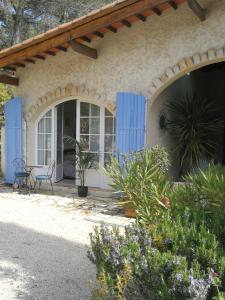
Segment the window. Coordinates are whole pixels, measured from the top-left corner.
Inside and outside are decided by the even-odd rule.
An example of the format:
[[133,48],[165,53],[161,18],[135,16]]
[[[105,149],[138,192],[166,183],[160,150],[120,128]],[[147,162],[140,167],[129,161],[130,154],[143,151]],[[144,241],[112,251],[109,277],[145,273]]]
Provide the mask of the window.
[[95,165],[97,168],[99,163],[100,141],[100,107],[97,106],[89,103],[81,102],[80,105],[80,142],[83,146],[85,151],[90,152],[94,154]]
[[105,123],[104,142],[104,166],[105,166],[109,163],[110,163],[111,156],[112,156],[114,152],[115,142],[115,119],[112,113],[110,113],[106,108],[105,111]]
[[52,135],[52,111],[50,110],[45,114],[39,122],[38,124],[37,135],[37,155],[38,165],[41,165],[46,166],[50,164],[51,160],[51,155]]

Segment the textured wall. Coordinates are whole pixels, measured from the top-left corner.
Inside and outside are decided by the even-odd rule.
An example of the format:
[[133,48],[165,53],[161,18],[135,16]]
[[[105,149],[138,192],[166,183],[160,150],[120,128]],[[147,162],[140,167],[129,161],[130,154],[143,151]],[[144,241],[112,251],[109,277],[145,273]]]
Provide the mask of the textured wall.
[[[25,108],[25,112],[28,112],[32,104],[37,103],[42,96],[60,87],[65,87],[68,83],[72,83],[77,86],[85,84],[88,90],[96,90],[99,95],[111,102],[115,101],[115,94],[119,91],[126,91],[140,93],[147,96],[150,101],[151,93],[150,88],[155,79],[165,72],[166,69],[175,65],[185,57],[193,56],[196,53],[202,53],[212,48],[222,48],[225,42],[225,1],[221,0],[199,0],[200,3],[207,8],[207,20],[201,23],[199,20],[185,4],[179,7],[178,11],[170,10],[164,13],[160,17],[156,16],[148,18],[146,22],[139,22],[133,25],[131,29],[127,28],[120,29],[117,34],[111,33],[106,34],[104,38],[96,40],[92,45],[98,49],[99,57],[96,61],[78,54],[70,50],[66,53],[62,52],[55,57],[49,57],[44,61],[39,61],[34,65],[27,65],[25,69],[17,71],[20,78],[20,85],[17,89],[17,94],[23,97]],[[34,162],[34,119],[28,122],[28,160]],[[154,129],[156,127],[149,122],[148,123],[147,145],[152,145],[159,141],[158,131]],[[151,114],[160,110],[160,100],[158,106],[155,104],[154,110],[149,106],[148,117],[151,120]],[[46,109],[46,105],[42,105],[40,109]]]

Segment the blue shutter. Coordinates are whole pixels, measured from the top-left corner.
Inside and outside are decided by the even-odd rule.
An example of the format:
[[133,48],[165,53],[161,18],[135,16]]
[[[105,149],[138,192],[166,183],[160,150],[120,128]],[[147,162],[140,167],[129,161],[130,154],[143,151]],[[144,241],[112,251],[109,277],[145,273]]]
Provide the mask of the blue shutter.
[[6,103],[4,107],[5,123],[5,183],[13,183],[14,179],[14,172],[12,162],[15,158],[22,158],[22,99],[19,97],[10,100]]
[[117,94],[116,105],[116,150],[117,154],[125,154],[136,151],[144,149],[145,133],[145,112],[146,100],[144,96],[130,93],[121,92]]

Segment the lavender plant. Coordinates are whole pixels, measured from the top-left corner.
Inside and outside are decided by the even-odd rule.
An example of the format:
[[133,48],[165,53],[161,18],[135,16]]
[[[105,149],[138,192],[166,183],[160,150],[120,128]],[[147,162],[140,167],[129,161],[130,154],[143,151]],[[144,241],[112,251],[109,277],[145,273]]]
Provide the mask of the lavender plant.
[[[153,299],[151,300],[166,299],[202,300],[207,299],[208,293],[213,282],[211,268],[203,267],[197,259],[190,261],[188,257],[174,252],[164,248],[163,250],[157,247],[156,236],[152,236],[148,228],[136,224],[126,227],[123,235],[115,228],[111,229],[105,225],[102,224],[100,228],[95,227],[94,234],[91,234],[91,245],[88,254],[92,262],[96,264],[97,270],[97,277],[101,283],[101,287],[104,286],[104,297],[95,299]],[[167,243],[163,236],[161,243]]]

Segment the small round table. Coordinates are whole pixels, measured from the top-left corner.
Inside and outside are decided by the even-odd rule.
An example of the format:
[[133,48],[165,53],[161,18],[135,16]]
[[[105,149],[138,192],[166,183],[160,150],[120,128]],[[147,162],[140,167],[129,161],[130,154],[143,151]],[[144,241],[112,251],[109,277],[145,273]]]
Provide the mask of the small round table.
[[26,165],[25,168],[27,172],[29,172],[31,178],[34,184],[35,184],[35,180],[32,174],[32,171],[35,169],[39,169],[43,168],[43,166],[31,165]]

